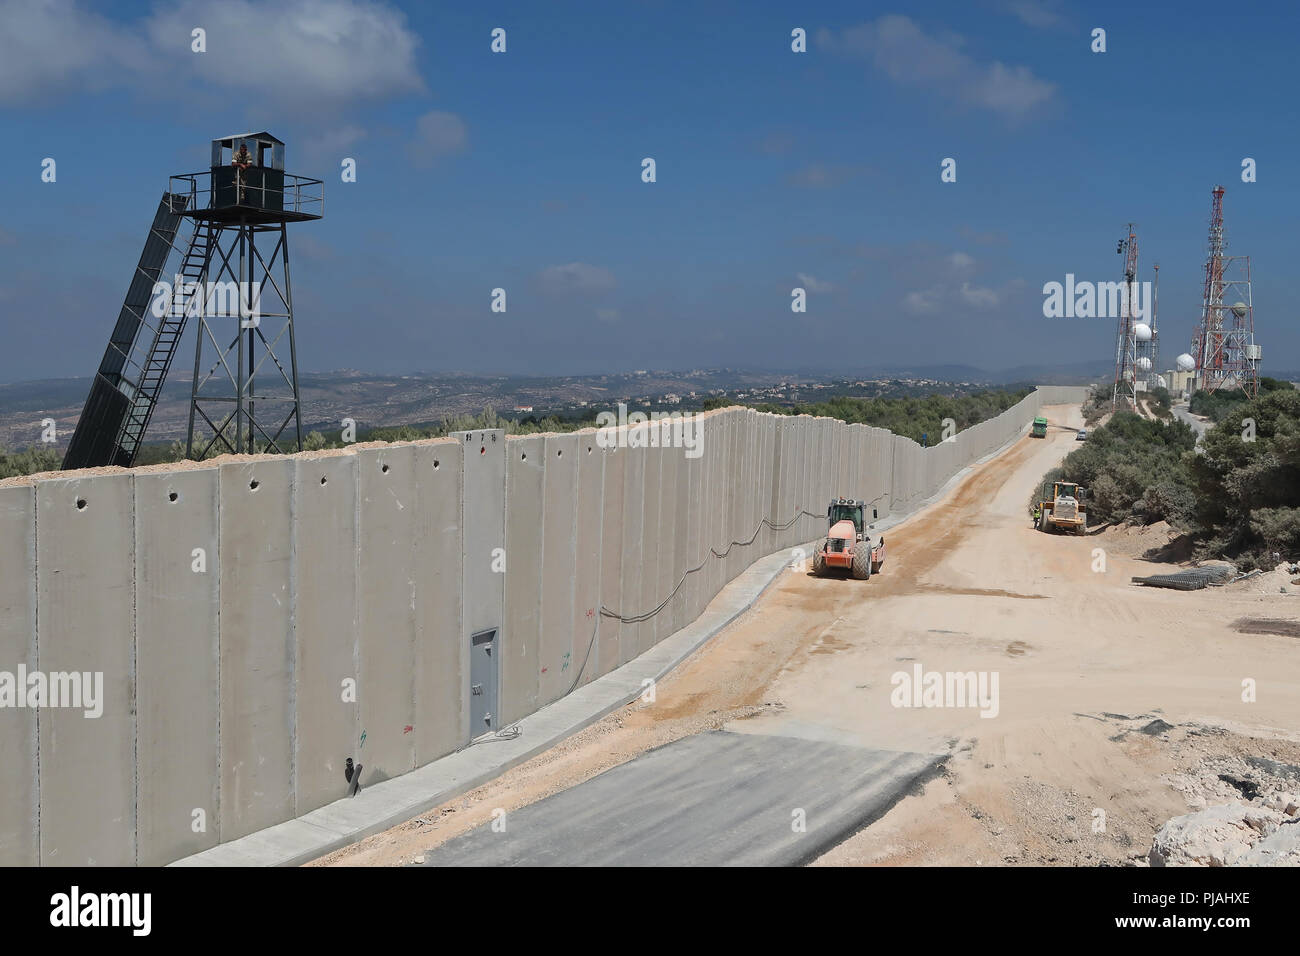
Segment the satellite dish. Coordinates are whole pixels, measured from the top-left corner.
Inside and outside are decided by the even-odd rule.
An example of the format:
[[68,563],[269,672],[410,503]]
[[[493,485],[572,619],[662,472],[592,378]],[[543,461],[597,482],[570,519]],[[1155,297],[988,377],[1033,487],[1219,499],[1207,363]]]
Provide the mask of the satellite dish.
[[1195,361],[1190,354],[1184,353],[1176,357],[1176,368],[1180,371],[1192,371],[1195,367]]
[[1137,367],[1144,372],[1150,371],[1152,364],[1150,358],[1144,356],[1137,359]]
[[1247,306],[1244,302],[1238,301],[1232,307],[1233,314],[1239,319],[1245,317],[1248,310]]
[[1134,333],[1137,341],[1144,342],[1150,341],[1152,337],[1152,332],[1151,327],[1144,323],[1138,323],[1134,325]]

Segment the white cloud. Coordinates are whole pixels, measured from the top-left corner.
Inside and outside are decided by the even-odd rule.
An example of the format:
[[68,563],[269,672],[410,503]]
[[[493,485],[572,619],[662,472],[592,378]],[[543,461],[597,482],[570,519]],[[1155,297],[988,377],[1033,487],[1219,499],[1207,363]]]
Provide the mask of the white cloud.
[[560,293],[572,291],[587,292],[606,291],[615,287],[616,281],[612,273],[603,268],[582,262],[575,262],[567,264],[551,266],[541,271],[537,276],[546,291]]
[[937,288],[926,290],[909,292],[904,298],[902,305],[905,310],[915,315],[933,315],[940,309],[942,294],[942,289]]
[[1053,84],[1040,80],[1025,66],[1007,67],[999,62],[995,62],[977,78],[974,84],[966,90],[966,96],[986,108],[1009,115],[1016,116],[1025,114],[1052,96],[1055,88]]
[[976,261],[973,257],[961,251],[956,251],[948,256],[948,261],[953,271],[959,274],[968,273],[973,269]]
[[410,156],[415,162],[427,165],[438,157],[462,151],[467,145],[467,130],[464,122],[457,114],[441,111],[430,111],[417,119],[415,135],[409,147]]
[[73,0],[0,0],[0,103],[24,104],[71,90],[98,91],[111,86],[138,83],[148,63],[149,47],[138,36]]
[[833,291],[834,287],[831,283],[822,281],[811,275],[799,271],[796,276],[806,290],[815,293],[829,293]]
[[[328,111],[352,103],[426,90],[414,60],[419,37],[407,27],[406,14],[388,3],[371,0],[226,0],[220,4],[190,0],[157,9],[141,21],[111,21],[77,0],[0,0],[0,102],[21,103],[52,94],[122,88],[165,98],[191,98],[193,78],[201,81],[204,90],[249,107]],[[206,53],[191,51],[191,31],[198,26],[206,31]]]
[[994,290],[984,287],[971,287],[968,282],[963,282],[960,291],[961,300],[967,305],[977,309],[985,310],[997,307],[1000,300],[999,296]]
[[818,30],[817,41],[826,48],[846,54],[864,57],[896,83],[928,90],[953,100],[1015,118],[1022,116],[1053,97],[1056,89],[1055,84],[1039,79],[1025,66],[1009,67],[1000,62],[980,63],[962,49],[966,41],[958,35],[950,33],[929,35],[910,18],[898,15],[885,15],[874,21],[845,29],[838,34],[826,29]]

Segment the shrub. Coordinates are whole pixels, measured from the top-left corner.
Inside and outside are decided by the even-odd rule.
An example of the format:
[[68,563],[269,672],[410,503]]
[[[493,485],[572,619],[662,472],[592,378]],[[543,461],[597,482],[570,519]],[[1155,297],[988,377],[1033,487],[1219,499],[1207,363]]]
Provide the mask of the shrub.
[[0,478],[14,477],[42,472],[59,470],[62,465],[62,452],[49,445],[34,445],[21,452],[9,452],[0,447]]

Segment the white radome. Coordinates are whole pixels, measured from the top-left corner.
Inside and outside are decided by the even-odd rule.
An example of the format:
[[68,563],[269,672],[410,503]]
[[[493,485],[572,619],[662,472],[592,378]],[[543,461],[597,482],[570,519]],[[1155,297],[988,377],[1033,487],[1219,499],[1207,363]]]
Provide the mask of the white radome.
[[1150,341],[1152,337],[1152,331],[1149,325],[1142,323],[1138,323],[1134,325],[1134,334],[1137,341],[1142,342]]
[[1162,388],[1168,388],[1166,378],[1162,375],[1157,375],[1156,377],[1157,387]]
[[1184,353],[1177,356],[1175,364],[1179,371],[1192,371],[1195,367],[1195,360],[1189,353]]
[[1137,359],[1137,367],[1144,372],[1150,371],[1152,365],[1151,360],[1147,357],[1144,356]]
[[1248,311],[1248,307],[1244,302],[1238,301],[1232,307],[1232,312],[1239,319],[1244,317]]

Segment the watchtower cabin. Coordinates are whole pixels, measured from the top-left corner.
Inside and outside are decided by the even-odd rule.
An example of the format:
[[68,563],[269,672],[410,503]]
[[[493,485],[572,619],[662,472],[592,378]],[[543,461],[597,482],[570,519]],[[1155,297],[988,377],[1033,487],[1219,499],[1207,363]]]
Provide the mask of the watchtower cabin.
[[120,313],[64,460],[64,469],[133,463],[190,317],[197,321],[186,451],[196,459],[226,452],[279,452],[302,448],[287,225],[323,217],[323,182],[285,172],[285,143],[266,131],[231,135],[212,140],[209,171],[172,176],[156,211]]

